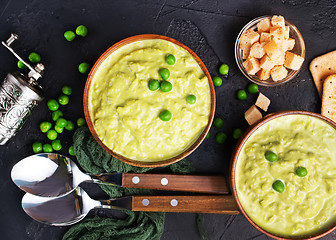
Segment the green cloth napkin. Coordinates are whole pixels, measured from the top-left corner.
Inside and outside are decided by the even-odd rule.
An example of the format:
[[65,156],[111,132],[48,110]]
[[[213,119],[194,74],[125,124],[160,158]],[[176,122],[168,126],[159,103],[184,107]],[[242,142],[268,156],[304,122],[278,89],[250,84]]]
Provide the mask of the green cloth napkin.
[[[141,212],[134,212],[127,210],[123,210],[127,217],[123,219],[102,217],[98,216],[91,218],[87,218],[69,229],[63,237],[63,240],[103,240],[107,239],[134,240],[156,240],[161,238],[164,228],[165,213]],[[141,168],[132,166],[124,163],[114,158],[104,150],[95,140],[87,127],[81,127],[75,133],[73,138],[74,142],[74,148],[78,163],[87,172],[92,174],[116,172],[130,172],[142,173],[150,170],[150,168]],[[105,185],[101,184],[100,187],[112,198],[114,198],[131,195],[150,195],[154,193],[150,190],[140,189],[123,188],[110,185]],[[170,170],[176,173],[186,174],[195,170],[190,161],[185,159],[169,166]],[[198,214],[196,222],[202,239],[206,239],[205,232],[203,226],[203,215]]]

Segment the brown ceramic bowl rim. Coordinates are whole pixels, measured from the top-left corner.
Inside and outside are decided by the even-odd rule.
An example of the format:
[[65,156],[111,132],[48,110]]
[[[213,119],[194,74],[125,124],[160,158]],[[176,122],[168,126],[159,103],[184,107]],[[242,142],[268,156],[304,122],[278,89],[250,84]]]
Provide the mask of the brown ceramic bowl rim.
[[[100,146],[111,155],[121,161],[128,164],[139,167],[161,167],[169,165],[177,162],[181,160],[191,154],[202,142],[205,138],[211,126],[214,117],[216,100],[214,86],[210,74],[205,65],[199,57],[188,47],[181,43],[176,40],[169,37],[160,35],[152,34],[144,34],[140,35],[136,35],[122,40],[116,43],[109,48],[101,55],[92,68],[88,75],[84,91],[83,101],[84,111],[85,117],[88,124],[89,129],[93,136]],[[150,162],[146,162],[133,160],[123,156],[114,152],[103,143],[99,138],[96,132],[92,122],[88,106],[89,89],[90,89],[93,77],[100,66],[112,53],[118,49],[123,46],[131,43],[150,39],[159,39],[168,41],[173,43],[183,48],[189,52],[194,58],[197,62],[208,79],[210,91],[211,99],[211,103],[209,117],[209,121],[207,125],[201,134],[195,142],[183,152],[176,156],[162,161]]]
[[240,210],[248,221],[258,230],[266,235],[275,239],[282,240],[288,240],[297,239],[295,240],[311,239],[311,240],[320,238],[325,236],[330,233],[336,229],[336,224],[332,225],[329,229],[321,233],[304,238],[295,238],[283,237],[275,235],[274,234],[264,230],[255,223],[253,221],[247,214],[243,208],[238,197],[235,180],[235,174],[236,166],[238,159],[238,157],[242,149],[249,138],[254,132],[266,123],[277,118],[290,115],[302,115],[315,117],[324,121],[336,129],[336,123],[329,119],[319,114],[311,112],[305,111],[280,111],[282,112],[277,112],[266,116],[258,122],[253,125],[246,131],[237,144],[232,156],[231,160],[230,183],[232,191]]

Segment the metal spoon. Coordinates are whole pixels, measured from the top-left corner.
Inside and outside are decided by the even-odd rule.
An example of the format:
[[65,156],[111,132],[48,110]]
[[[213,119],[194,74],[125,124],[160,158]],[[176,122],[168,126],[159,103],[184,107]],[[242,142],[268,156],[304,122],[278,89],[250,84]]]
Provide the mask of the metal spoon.
[[23,196],[22,203],[23,210],[32,218],[42,223],[57,226],[66,226],[77,223],[85,217],[92,208],[126,209],[136,211],[167,212],[189,212],[210,213],[233,214],[238,214],[239,210],[234,198],[232,195],[180,196],[131,196],[122,198],[105,200],[92,200],[82,188],[78,187],[64,196],[50,198],[37,196],[27,193]]
[[123,173],[107,174],[91,175],[83,173],[71,159],[56,153],[43,153],[30,156],[23,159],[14,165],[11,174],[12,180],[18,187],[27,192],[35,195],[47,197],[54,197],[63,195],[77,187],[81,183],[85,181],[90,182],[116,185],[121,187],[140,188],[163,190],[198,192],[220,194],[225,194],[229,192],[227,186],[225,176],[205,176],[185,175],[163,174],[151,174]]

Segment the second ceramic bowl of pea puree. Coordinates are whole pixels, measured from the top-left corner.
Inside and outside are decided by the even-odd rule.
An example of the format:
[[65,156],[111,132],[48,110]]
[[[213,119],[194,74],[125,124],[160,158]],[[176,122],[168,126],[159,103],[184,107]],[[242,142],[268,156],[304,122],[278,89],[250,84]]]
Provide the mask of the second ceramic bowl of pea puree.
[[331,231],[334,227],[336,219],[336,177],[336,124],[318,114],[298,111],[300,112],[284,112],[270,116],[254,127],[243,139],[234,155],[233,164],[232,186],[237,201],[243,213],[252,224],[267,235],[279,239],[295,239],[318,238]]

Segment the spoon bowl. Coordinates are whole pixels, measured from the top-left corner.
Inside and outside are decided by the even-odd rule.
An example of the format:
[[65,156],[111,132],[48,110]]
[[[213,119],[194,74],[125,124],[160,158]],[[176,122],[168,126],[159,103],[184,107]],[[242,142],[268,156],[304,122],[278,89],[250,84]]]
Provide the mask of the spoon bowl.
[[62,195],[74,189],[82,182],[93,180],[89,175],[83,173],[71,159],[62,155],[54,153],[42,153],[27,157],[15,164],[11,172],[11,177],[13,181],[18,187],[27,192],[35,195],[49,197],[54,197]]

